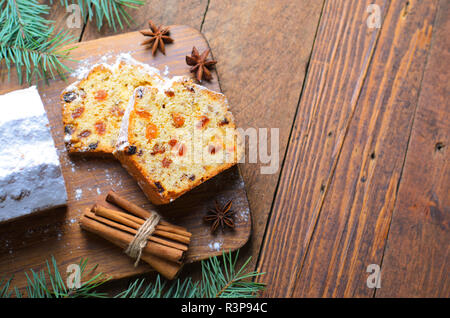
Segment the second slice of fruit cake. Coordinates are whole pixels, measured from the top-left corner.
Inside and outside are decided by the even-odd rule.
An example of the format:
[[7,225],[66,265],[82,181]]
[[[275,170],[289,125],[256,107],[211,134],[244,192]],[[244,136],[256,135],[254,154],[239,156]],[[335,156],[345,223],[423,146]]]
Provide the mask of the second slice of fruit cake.
[[158,70],[124,55],[119,57],[114,65],[102,64],[95,65],[84,78],[68,87],[62,92],[61,96],[65,141],[69,153],[86,153],[104,155],[111,155],[116,144],[122,118],[133,91],[136,87],[143,85],[152,85],[161,79]]
[[237,130],[225,96],[195,84],[184,76],[171,79],[167,79],[155,85],[136,88],[124,116],[117,145],[114,154],[128,171],[136,180],[148,198],[155,204],[166,204],[205,181],[237,163],[243,154],[242,140]]

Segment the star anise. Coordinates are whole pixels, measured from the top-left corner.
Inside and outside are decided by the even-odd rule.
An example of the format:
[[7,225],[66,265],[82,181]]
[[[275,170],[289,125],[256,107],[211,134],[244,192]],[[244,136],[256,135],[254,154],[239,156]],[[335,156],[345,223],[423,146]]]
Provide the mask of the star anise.
[[174,40],[170,36],[169,27],[157,26],[150,20],[148,22],[150,29],[148,30],[142,30],[139,32],[145,36],[150,36],[150,38],[142,42],[141,45],[148,45],[148,47],[152,46],[152,53],[154,56],[159,48],[162,53],[165,54],[165,43],[172,43]]
[[232,203],[232,199],[223,206],[221,208],[216,200],[215,204],[215,208],[209,210],[207,215],[203,217],[205,222],[212,222],[211,229],[211,233],[214,233],[218,227],[220,225],[223,230],[227,226],[233,229],[235,225],[232,217],[234,213],[231,209]]
[[209,48],[200,55],[196,47],[193,47],[191,56],[186,56],[186,63],[191,66],[190,70],[192,73],[196,73],[196,77],[199,82],[201,82],[203,78],[209,81],[213,78],[209,69],[213,67],[218,61],[212,60],[208,60],[207,58],[210,52]]

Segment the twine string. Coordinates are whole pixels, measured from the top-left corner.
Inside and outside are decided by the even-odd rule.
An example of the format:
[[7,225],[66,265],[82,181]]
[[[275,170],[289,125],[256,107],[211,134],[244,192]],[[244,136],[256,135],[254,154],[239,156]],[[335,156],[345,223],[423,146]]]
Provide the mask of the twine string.
[[133,239],[130,243],[125,251],[125,253],[131,257],[135,260],[134,266],[137,266],[140,260],[142,253],[143,248],[147,245],[148,238],[155,230],[156,226],[160,220],[160,216],[156,213],[152,213],[152,215],[148,218],[146,220],[139,228],[136,234]]

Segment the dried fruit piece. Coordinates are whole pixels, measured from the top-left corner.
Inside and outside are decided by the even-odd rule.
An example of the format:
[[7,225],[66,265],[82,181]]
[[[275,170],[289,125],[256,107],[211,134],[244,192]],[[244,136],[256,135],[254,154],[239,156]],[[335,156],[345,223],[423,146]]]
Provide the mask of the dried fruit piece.
[[132,155],[136,153],[137,149],[137,147],[135,146],[129,145],[131,146],[126,147],[125,151],[128,155]]
[[124,110],[119,107],[120,106],[114,105],[111,109],[110,111],[113,115],[118,116],[123,116],[124,114]]
[[76,93],[72,91],[73,92],[68,92],[63,95],[63,100],[67,103],[69,103],[76,99],[78,97],[77,93]]
[[174,97],[175,95],[176,94],[172,91],[165,91],[165,94],[169,97]]
[[178,149],[178,154],[179,156],[183,156],[186,151],[186,146],[185,144],[181,144]]
[[166,151],[165,147],[159,144],[155,144],[152,150],[151,155],[162,154]]
[[78,118],[82,115],[85,109],[84,107],[79,107],[77,108],[73,111],[71,116],[72,116],[73,119]]
[[74,132],[74,130],[73,126],[69,125],[66,125],[64,128],[64,130],[65,134],[70,135]]
[[89,144],[88,148],[91,150],[95,150],[98,146],[99,142],[97,140],[97,142]]
[[95,99],[100,100],[105,100],[108,95],[107,91],[101,89],[96,92]]
[[94,127],[96,131],[99,135],[103,135],[106,131],[106,127],[103,121],[97,121],[94,125]]
[[146,128],[146,138],[147,138],[149,142],[158,136],[158,129],[156,125],[152,123],[149,123]]
[[136,92],[136,96],[139,98],[142,98],[144,94],[144,92],[142,88],[137,88]]
[[172,160],[168,158],[165,157],[162,161],[162,165],[164,168],[168,168],[172,162]]
[[208,150],[210,154],[215,154],[216,152],[216,147],[212,145],[209,145]]
[[172,114],[173,125],[177,128],[179,128],[183,126],[185,121],[185,119],[181,114],[177,113],[172,113],[171,116]]
[[205,127],[210,120],[207,116],[201,116],[199,117],[199,121],[196,125],[196,127],[200,129]]
[[148,111],[144,110],[136,110],[136,114],[140,117],[146,119],[151,119],[152,116]]
[[83,131],[77,136],[85,138],[89,136],[91,133],[91,131],[89,130],[85,130]]
[[177,143],[178,141],[176,139],[172,139],[168,142],[171,147],[174,147]]
[[229,124],[229,122],[228,118],[225,117],[219,124],[219,126],[221,126]]
[[155,182],[154,183],[154,184],[158,190],[159,193],[164,192],[165,189],[164,188],[161,184],[161,183],[157,181]]

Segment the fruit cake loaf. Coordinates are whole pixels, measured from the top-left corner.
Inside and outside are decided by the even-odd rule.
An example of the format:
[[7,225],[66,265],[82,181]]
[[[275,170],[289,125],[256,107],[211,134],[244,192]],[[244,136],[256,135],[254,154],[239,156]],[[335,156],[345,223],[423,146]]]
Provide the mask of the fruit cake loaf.
[[65,142],[69,153],[87,153],[105,155],[111,155],[116,144],[122,118],[133,90],[138,86],[145,85],[151,85],[160,78],[158,70],[147,65],[140,63],[125,55],[120,55],[114,65],[102,64],[95,65],[84,78],[66,88],[61,95]]
[[17,218],[34,212],[67,205],[67,194],[56,147],[49,128],[50,124],[36,85],[28,88],[14,91],[0,96],[0,222]]
[[166,204],[198,185],[237,163],[243,153],[242,141],[224,95],[207,89],[183,77],[176,77],[171,80],[167,79],[158,85],[138,87],[135,90],[123,119],[118,141],[114,155],[137,181],[149,200],[156,204]]

